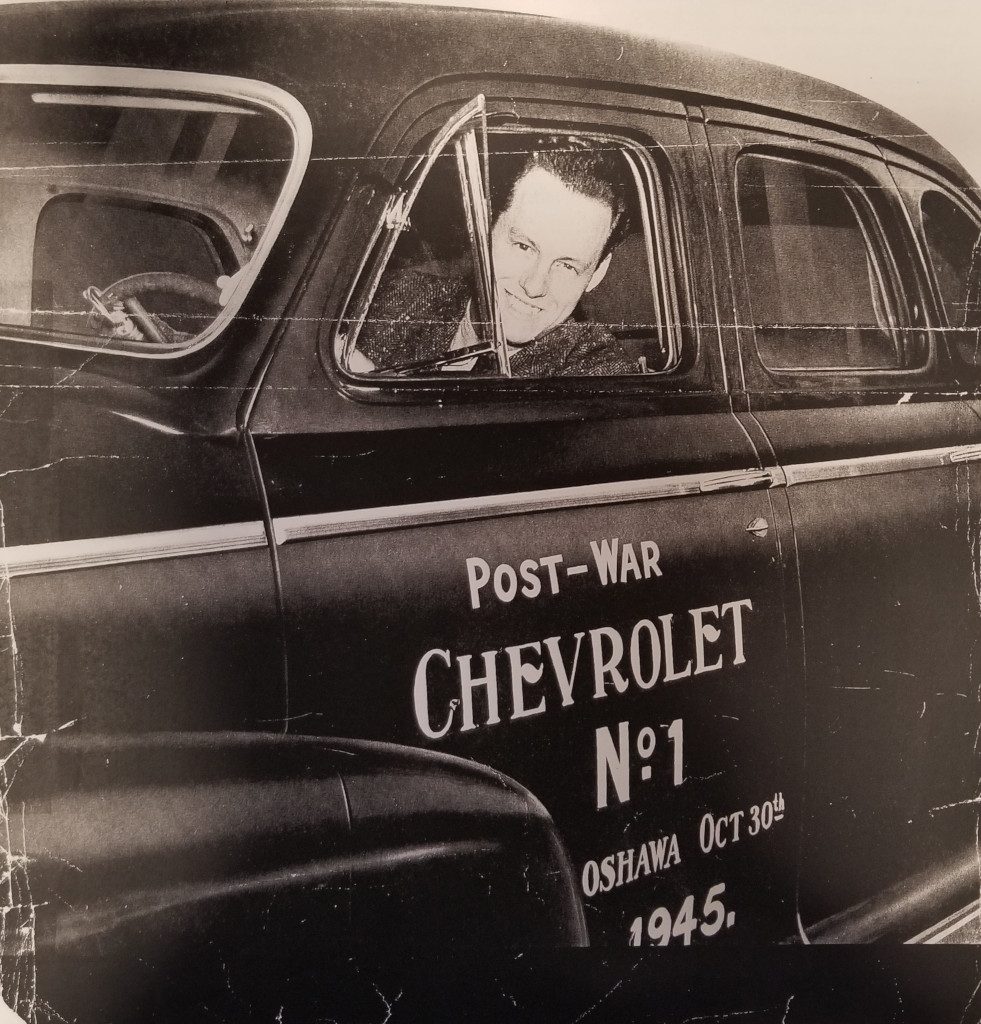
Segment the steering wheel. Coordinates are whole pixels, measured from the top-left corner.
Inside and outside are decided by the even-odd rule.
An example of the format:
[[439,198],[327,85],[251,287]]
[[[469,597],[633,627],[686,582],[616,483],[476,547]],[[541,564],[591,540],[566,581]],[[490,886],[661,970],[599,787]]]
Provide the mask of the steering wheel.
[[[145,338],[161,345],[176,345],[188,339],[191,335],[176,330],[145,308],[139,297],[153,293],[168,293],[212,305],[217,309],[220,305],[220,290],[216,284],[181,273],[164,271],[135,274],[115,281],[101,292],[94,288],[87,289],[85,294],[96,312],[111,324],[114,330],[125,331],[125,326],[122,322],[128,314]],[[121,306],[125,314],[117,309]]]

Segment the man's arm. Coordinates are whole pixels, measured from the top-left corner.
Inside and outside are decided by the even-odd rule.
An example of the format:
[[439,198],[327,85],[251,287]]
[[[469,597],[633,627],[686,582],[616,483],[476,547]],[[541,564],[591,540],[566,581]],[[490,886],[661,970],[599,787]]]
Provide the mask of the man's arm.
[[448,349],[459,324],[467,299],[466,289],[458,279],[411,268],[383,282],[370,306],[359,335],[349,368],[354,372],[381,371],[437,357]]
[[516,375],[540,377],[561,376],[620,376],[637,374],[640,370],[637,362],[629,357],[613,334],[600,324],[567,321],[539,340],[531,343],[520,353],[512,358],[512,368]]

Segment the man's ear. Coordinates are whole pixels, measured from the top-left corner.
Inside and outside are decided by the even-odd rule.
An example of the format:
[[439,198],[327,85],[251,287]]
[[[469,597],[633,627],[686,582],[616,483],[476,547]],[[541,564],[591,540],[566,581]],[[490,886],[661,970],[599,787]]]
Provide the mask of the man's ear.
[[612,253],[608,253],[596,268],[585,290],[586,292],[590,292],[596,288],[603,280],[608,270],[610,264]]

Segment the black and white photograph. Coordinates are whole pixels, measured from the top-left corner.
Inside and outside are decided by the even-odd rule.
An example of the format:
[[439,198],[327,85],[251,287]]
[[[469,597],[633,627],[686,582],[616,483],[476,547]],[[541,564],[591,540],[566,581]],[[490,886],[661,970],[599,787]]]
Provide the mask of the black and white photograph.
[[510,1024],[981,1024],[981,12],[966,0],[800,4],[770,0],[482,0],[488,5],[288,0],[40,0],[0,4],[0,1023],[5,1024]]

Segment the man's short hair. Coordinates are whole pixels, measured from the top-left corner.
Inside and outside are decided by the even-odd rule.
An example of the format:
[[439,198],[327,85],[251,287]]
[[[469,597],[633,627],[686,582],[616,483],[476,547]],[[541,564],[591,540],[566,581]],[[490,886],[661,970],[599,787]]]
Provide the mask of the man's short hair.
[[555,176],[572,191],[604,203],[611,209],[611,231],[601,253],[601,259],[614,250],[629,232],[627,169],[621,151],[609,144],[595,143],[573,137],[547,137],[534,139],[536,148],[521,154],[520,163],[512,160],[510,171],[492,192],[495,216],[510,205],[517,185],[534,168],[539,167]]

